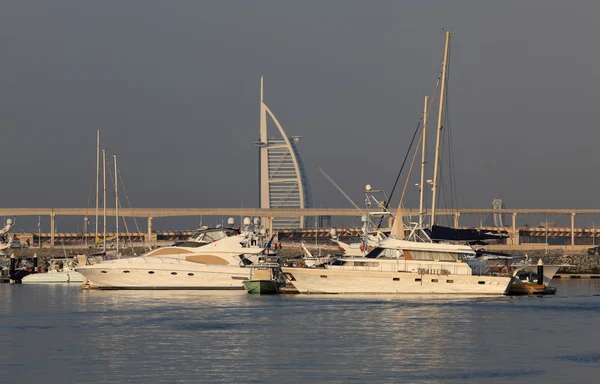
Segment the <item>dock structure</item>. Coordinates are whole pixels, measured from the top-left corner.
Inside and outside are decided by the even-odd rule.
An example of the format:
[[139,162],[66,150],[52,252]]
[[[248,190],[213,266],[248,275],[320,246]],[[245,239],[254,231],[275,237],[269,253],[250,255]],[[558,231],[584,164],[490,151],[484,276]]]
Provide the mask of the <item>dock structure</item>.
[[[483,230],[503,233],[507,235],[506,244],[513,246],[520,246],[520,236],[570,236],[570,246],[576,246],[576,237],[589,237],[594,239],[598,237],[599,228],[575,228],[575,218],[579,215],[600,215],[600,209],[478,209],[466,208],[464,209],[439,209],[436,215],[453,217],[454,227],[460,227],[460,218],[469,215],[509,215],[512,219],[511,225],[506,225],[502,227],[482,227]],[[229,216],[238,217],[243,216],[267,218],[263,221],[267,230],[272,231],[271,224],[276,217],[360,217],[362,213],[354,208],[186,208],[133,208],[118,212],[121,217],[145,218],[147,222],[145,234],[149,242],[155,235],[152,226],[152,218],[171,217],[214,216],[224,217]],[[45,216],[50,218],[50,247],[54,247],[56,238],[55,221],[56,216],[76,216],[83,217],[86,223],[88,218],[93,215],[93,210],[89,208],[0,208],[0,216]],[[561,215],[570,217],[570,227],[545,228],[526,226],[517,226],[517,215],[535,215],[552,216]],[[407,217],[419,217],[419,208],[405,208],[402,213]],[[107,211],[107,217],[115,217],[115,209],[110,207]]]

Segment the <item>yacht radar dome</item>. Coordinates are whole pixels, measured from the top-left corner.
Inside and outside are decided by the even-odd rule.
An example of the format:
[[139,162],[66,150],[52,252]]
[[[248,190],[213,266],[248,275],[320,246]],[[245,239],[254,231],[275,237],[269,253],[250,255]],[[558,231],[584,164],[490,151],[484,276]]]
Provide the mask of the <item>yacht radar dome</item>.
[[370,184],[367,184],[365,188],[366,191],[371,191],[372,187]]
[[233,217],[229,217],[227,223],[229,226],[233,226],[235,223],[235,219]]
[[245,217],[243,220],[243,225],[245,226],[249,226],[251,223],[251,219],[249,217]]

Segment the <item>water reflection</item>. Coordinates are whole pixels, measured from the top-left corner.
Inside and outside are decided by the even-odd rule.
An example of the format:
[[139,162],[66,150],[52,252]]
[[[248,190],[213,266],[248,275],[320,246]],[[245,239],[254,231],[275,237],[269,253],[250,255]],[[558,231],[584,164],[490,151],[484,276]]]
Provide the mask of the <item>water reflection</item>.
[[569,369],[577,369],[581,379],[595,377],[599,373],[594,360],[600,355],[600,336],[595,332],[600,316],[599,282],[557,282],[560,295],[547,297],[341,296],[318,295],[249,296],[243,292],[168,291],[83,291],[75,286],[0,286],[1,309],[0,342],[13,347],[0,349],[0,361],[7,362],[6,380],[39,382],[46,379],[50,370],[56,382],[266,382],[424,382],[498,383],[527,381],[548,383],[569,382]]

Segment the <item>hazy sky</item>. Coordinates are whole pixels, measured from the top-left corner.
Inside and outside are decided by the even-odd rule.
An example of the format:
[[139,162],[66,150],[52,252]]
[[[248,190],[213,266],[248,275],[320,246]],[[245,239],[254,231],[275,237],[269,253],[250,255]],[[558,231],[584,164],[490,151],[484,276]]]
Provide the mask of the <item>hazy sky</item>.
[[[450,77],[449,108],[459,207],[488,208],[495,197],[503,197],[508,208],[598,208],[600,135],[597,123],[600,55],[596,36],[600,26],[600,3],[596,1],[202,1],[98,1],[64,0],[42,1],[14,0],[0,4],[0,114],[3,174],[2,207],[86,207],[95,175],[95,129],[101,128],[102,144],[111,156],[116,151],[129,197],[134,207],[214,207],[257,206],[258,177],[256,140],[259,133],[259,78],[265,76],[265,100],[288,134],[304,136],[298,145],[309,175],[315,206],[344,207],[350,206],[317,170],[320,166],[361,206],[362,191],[366,182],[389,192],[422,111],[423,95],[432,93],[441,65],[445,28],[453,27]],[[416,178],[409,187],[406,205],[417,206]]]

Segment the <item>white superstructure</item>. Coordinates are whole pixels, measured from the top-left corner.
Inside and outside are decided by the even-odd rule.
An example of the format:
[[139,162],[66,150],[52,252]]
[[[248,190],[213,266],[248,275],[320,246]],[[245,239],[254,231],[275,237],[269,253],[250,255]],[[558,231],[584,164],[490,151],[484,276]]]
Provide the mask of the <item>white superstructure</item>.
[[244,289],[242,281],[249,279],[249,270],[246,266],[256,261],[258,255],[264,252],[262,241],[265,235],[258,232],[240,232],[234,229],[204,229],[185,241],[150,251],[138,257],[134,257],[103,261],[95,265],[81,266],[76,268],[88,281],[90,286],[105,289]]

